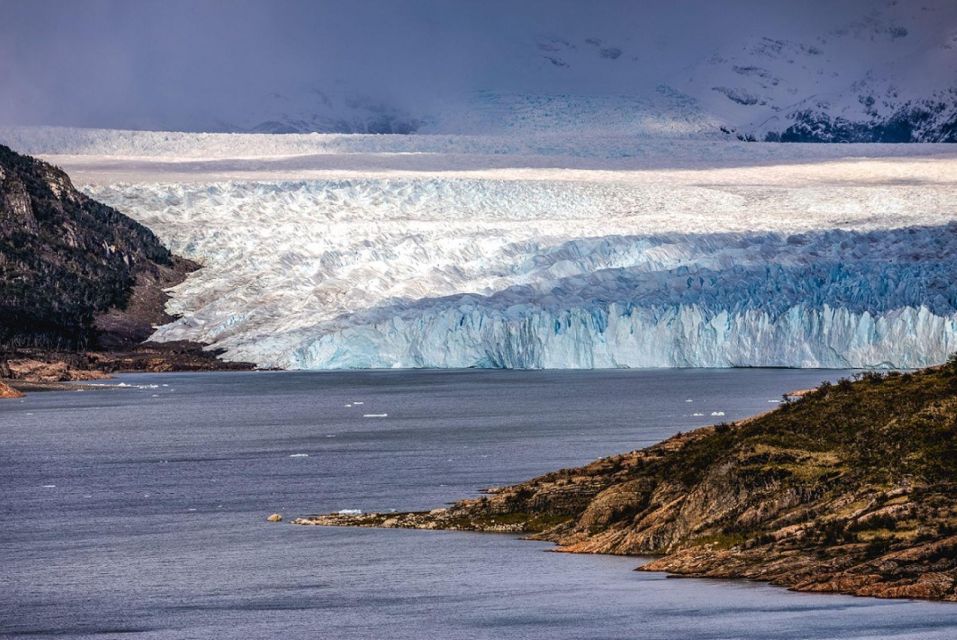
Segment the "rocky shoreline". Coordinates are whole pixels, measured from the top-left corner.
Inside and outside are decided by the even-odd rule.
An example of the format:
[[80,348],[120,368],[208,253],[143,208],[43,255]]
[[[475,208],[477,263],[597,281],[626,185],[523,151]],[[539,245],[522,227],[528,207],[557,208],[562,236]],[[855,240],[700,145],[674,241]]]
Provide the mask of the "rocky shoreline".
[[560,470],[513,486],[489,489],[485,495],[426,512],[310,515],[291,520],[298,525],[435,529],[508,533],[556,543],[557,551],[655,557],[639,571],[665,571],[680,576],[758,580],[800,591],[841,593],[884,598],[917,598],[957,602],[957,359],[947,365],[915,373],[865,374],[858,380],[826,384],[767,413],[735,424],[720,424],[677,435],[652,447],[602,459],[580,468]]
[[[27,392],[62,390],[78,390],[101,387],[84,386],[82,382],[112,378],[113,373],[209,371],[247,371],[256,368],[252,363],[230,362],[219,359],[218,352],[205,350],[200,343],[155,343],[147,342],[123,351],[102,351],[78,353],[66,352],[48,352],[40,350],[14,352],[5,356],[0,355],[0,398],[20,397]],[[6,394],[4,387],[15,394]]]

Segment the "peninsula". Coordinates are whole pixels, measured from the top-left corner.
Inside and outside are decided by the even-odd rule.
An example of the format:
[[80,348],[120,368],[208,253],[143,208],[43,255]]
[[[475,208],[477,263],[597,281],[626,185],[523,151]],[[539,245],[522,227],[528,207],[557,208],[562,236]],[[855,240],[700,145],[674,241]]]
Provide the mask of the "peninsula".
[[556,543],[558,551],[644,556],[655,558],[638,569],[698,577],[760,580],[799,591],[832,592],[888,598],[922,598],[957,602],[957,357],[947,364],[913,373],[868,373],[787,399],[777,410],[738,423],[713,425],[675,436],[649,448],[604,458],[582,467],[557,471],[516,485],[486,490],[488,494],[427,512],[317,515],[294,519],[293,524],[409,528],[513,533]]

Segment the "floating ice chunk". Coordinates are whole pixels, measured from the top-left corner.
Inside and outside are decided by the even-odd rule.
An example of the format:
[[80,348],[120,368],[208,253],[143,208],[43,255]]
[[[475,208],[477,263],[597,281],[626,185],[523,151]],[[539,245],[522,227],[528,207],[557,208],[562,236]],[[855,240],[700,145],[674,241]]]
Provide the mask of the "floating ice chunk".
[[343,509],[338,511],[338,515],[349,516],[354,516],[361,515],[362,511],[359,509]]
[[371,414],[363,414],[363,417],[368,418],[381,418],[388,417],[388,413],[379,413],[375,414],[369,413]]
[[724,416],[726,412],[722,411],[712,411],[710,415],[713,416]]
[[704,416],[704,414],[700,412],[696,412],[691,415],[694,417],[700,417]]
[[689,398],[684,401],[687,403],[691,403],[694,401],[690,398]]
[[345,404],[344,407],[347,408],[351,408],[353,406],[350,402],[350,404]]
[[365,403],[362,401],[354,401],[353,404],[359,406],[357,405],[362,405]]
[[45,485],[42,485],[42,488],[56,488],[56,485],[54,484],[49,484]]
[[295,453],[288,456],[291,458],[305,458],[309,457],[309,453]]

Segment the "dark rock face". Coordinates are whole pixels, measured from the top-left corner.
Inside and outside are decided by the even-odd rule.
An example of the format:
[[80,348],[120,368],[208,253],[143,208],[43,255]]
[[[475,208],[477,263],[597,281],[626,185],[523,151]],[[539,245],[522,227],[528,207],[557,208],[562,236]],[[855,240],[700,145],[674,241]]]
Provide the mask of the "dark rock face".
[[858,382],[844,381],[805,393],[775,411],[733,425],[722,424],[679,435],[651,447],[599,460],[581,468],[560,470],[517,485],[489,490],[488,495],[429,512],[310,516],[294,520],[294,524],[442,529],[519,533],[557,543],[560,551],[660,556],[640,569],[703,577],[756,579],[803,591],[837,592],[888,598],[923,598],[957,602],[957,358],[947,365],[911,374],[865,375]]
[[943,102],[934,100],[915,103],[908,103],[886,118],[876,118],[867,122],[854,122],[839,117],[831,118],[827,113],[811,110],[800,111],[792,114],[793,124],[783,131],[767,133],[765,140],[772,142],[872,143],[952,143],[957,142],[957,110]]
[[161,288],[174,285],[197,266],[173,257],[150,230],[113,209],[91,199],[75,189],[67,175],[58,168],[0,145],[0,349],[30,348],[69,350],[130,345],[145,339],[151,331],[151,323],[169,321],[163,312],[166,297]]

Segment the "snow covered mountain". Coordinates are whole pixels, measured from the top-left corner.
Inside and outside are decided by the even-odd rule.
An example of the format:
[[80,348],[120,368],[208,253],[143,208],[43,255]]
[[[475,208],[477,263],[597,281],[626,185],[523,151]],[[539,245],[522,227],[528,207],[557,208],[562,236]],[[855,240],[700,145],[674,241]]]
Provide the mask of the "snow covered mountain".
[[72,2],[47,10],[30,3],[10,8],[0,28],[0,124],[65,126],[190,132],[357,133],[524,135],[546,132],[651,137],[838,142],[954,141],[957,118],[957,4],[952,0],[810,0],[795,2],[685,0],[679,3],[606,0],[600,6],[581,0],[489,0],[466,3],[425,0],[403,3],[370,0],[365,2],[242,3],[228,12],[191,6],[188,21],[177,3],[156,3],[127,10],[122,2],[107,2],[90,12]]
[[278,134],[320,132],[371,134],[409,134],[418,131],[426,122],[426,116],[415,116],[386,102],[365,96],[351,93],[333,92],[312,88],[304,89],[300,88],[289,92],[271,92],[254,105],[248,112],[234,116],[236,124],[226,125],[226,129]]
[[722,121],[727,130],[747,138],[802,142],[957,142],[957,3],[891,2],[876,5],[870,12],[818,33],[783,37],[772,34],[752,37],[725,47],[694,68],[678,86],[695,97],[703,110]]
[[718,137],[795,142],[957,142],[957,3],[943,0],[915,2],[890,1],[833,5],[813,16],[795,15],[793,20],[739,22],[725,32],[693,40],[693,34],[669,34],[669,43],[627,25],[591,24],[566,28],[558,33],[511,32],[501,37],[502,57],[495,72],[443,92],[441,98],[425,103],[409,99],[375,98],[339,86],[334,90],[309,86],[274,92],[244,103],[241,111],[220,114],[230,130],[274,132],[407,133],[489,133],[581,130],[585,128],[630,135]]
[[[205,266],[173,290],[168,310],[180,318],[157,329],[154,339],[203,341],[232,359],[285,368],[405,367],[880,366],[915,367],[941,362],[957,349],[957,147],[931,143],[957,141],[957,4],[951,0],[770,3],[760,1],[660,3],[649,16],[623,1],[612,11],[583,11],[578,2],[442,3],[437,0],[402,29],[388,20],[409,20],[397,3],[358,3],[366,23],[350,13],[320,34],[303,27],[289,48],[246,50],[247,34],[236,32],[236,76],[220,65],[206,70],[209,83],[227,77],[229,87],[183,85],[159,111],[130,110],[166,130],[146,131],[27,127],[0,128],[0,142],[62,166],[86,193],[148,226],[175,253]],[[380,24],[384,11],[389,26],[370,40],[368,24]],[[328,61],[340,61],[351,77],[338,79]]]

